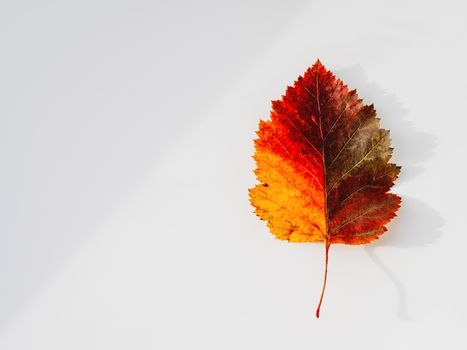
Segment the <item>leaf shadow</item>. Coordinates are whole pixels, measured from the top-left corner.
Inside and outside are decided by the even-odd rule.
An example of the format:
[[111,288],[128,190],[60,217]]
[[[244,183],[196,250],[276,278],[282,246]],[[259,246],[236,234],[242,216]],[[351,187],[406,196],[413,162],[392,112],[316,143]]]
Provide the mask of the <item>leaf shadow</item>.
[[404,321],[409,320],[407,304],[407,294],[405,286],[397,276],[397,274],[384,264],[380,257],[378,257],[377,250],[384,247],[410,248],[427,246],[436,243],[442,234],[442,227],[445,221],[438,212],[418,199],[408,196],[404,196],[402,205],[395,220],[389,224],[389,231],[378,240],[369,245],[364,247],[365,252],[375,265],[383,271],[388,278],[394,285],[398,295],[398,302],[397,315],[399,319]]
[[[412,181],[424,171],[423,162],[427,160],[433,155],[437,145],[437,141],[435,135],[424,133],[416,130],[412,122],[403,118],[409,115],[410,110],[401,104],[396,95],[372,82],[367,82],[364,70],[359,64],[336,72],[336,76],[344,81],[352,89],[356,88],[360,97],[368,104],[374,104],[383,127],[391,131],[392,142],[395,147],[393,161],[402,167],[400,177],[396,183],[400,184]],[[398,295],[398,308],[397,315],[400,320],[408,320],[409,316],[407,304],[407,295],[406,288],[395,272],[388,268],[377,254],[377,250],[382,247],[410,248],[427,246],[436,242],[442,234],[441,228],[444,224],[444,220],[438,212],[420,200],[404,194],[402,201],[402,205],[398,212],[396,217],[389,225],[389,231],[378,240],[364,248],[365,252],[372,261],[388,278],[393,283]]]

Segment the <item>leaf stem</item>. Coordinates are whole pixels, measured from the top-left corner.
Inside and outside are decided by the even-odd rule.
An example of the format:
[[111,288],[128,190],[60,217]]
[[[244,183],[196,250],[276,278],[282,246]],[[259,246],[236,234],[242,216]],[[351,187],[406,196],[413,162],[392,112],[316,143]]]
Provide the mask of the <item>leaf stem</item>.
[[327,278],[328,262],[328,258],[330,245],[329,241],[326,241],[325,258],[325,268],[323,285],[321,294],[318,306],[316,310],[316,317],[319,318],[321,305],[323,300],[326,284]]

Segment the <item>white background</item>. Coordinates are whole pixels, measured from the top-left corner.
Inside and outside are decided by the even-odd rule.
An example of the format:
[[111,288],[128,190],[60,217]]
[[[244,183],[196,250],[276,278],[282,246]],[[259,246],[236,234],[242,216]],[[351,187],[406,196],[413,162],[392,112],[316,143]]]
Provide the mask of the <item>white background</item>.
[[[2,1],[0,7],[0,349],[81,349],[467,349],[467,309],[465,203],[466,157],[466,6],[464,1],[167,1]],[[381,240],[366,247],[331,246],[328,286],[319,321],[313,316],[323,280],[324,248],[321,244],[291,244],[273,239],[264,223],[253,215],[246,190],[255,184],[252,142],[259,118],[268,117],[271,99],[275,99],[318,58],[370,103],[374,103],[384,126],[392,130],[395,160],[404,168],[395,190],[403,197],[403,207]]]

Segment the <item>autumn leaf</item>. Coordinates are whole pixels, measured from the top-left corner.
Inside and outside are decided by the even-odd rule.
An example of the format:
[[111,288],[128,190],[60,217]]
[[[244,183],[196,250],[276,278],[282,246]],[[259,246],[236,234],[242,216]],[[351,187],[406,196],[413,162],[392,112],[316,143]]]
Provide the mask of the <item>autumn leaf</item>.
[[259,123],[258,138],[254,141],[255,149],[254,159],[257,165],[255,172],[259,184],[249,190],[251,203],[255,208],[255,212],[261,219],[266,221],[271,233],[279,239],[295,242],[323,242],[325,246],[325,268],[323,286],[316,314],[318,318],[326,285],[329,249],[332,244],[339,243],[355,245],[368,243],[376,239],[386,231],[385,225],[394,217],[401,201],[400,197],[389,192],[401,169],[389,161],[392,155],[389,132],[381,128],[373,105],[365,105],[354,90],[350,90],[318,61],[295,81],[293,87],[288,87],[281,100],[273,101],[270,119]]

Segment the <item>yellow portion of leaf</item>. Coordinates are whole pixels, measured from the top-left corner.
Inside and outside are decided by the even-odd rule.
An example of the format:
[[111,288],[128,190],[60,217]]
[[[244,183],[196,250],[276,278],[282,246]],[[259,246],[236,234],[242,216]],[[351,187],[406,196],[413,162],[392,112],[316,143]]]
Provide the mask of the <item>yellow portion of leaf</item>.
[[279,239],[295,242],[310,242],[325,241],[326,235],[326,225],[324,205],[324,193],[317,183],[312,181],[303,174],[297,171],[291,162],[280,157],[265,149],[259,148],[254,157],[257,163],[256,176],[261,183],[250,190],[250,201],[256,209],[255,213],[262,219],[268,222],[268,226],[271,232]]

